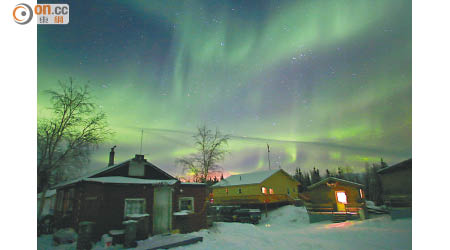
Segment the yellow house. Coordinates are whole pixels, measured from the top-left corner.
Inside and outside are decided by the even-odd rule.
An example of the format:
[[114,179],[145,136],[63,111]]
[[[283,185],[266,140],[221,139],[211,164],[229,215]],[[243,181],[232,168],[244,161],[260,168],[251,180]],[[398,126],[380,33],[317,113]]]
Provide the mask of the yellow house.
[[213,194],[214,204],[224,205],[255,204],[292,202],[298,198],[298,186],[300,183],[282,169],[277,170],[269,170],[237,175],[233,175],[213,185]]

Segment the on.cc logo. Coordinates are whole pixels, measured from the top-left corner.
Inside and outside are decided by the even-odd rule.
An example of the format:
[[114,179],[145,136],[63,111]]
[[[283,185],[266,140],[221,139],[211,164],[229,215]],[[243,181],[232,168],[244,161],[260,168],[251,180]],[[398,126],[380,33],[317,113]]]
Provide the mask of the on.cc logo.
[[32,19],[33,15],[33,11],[31,7],[28,5],[24,3],[19,3],[21,4],[17,4],[13,11],[13,17],[15,22],[19,24],[25,24],[29,23]]

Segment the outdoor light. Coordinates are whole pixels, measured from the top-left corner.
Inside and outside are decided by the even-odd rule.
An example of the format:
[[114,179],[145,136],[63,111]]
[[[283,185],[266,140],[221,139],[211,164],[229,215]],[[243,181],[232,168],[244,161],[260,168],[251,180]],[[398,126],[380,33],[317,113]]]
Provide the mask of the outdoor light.
[[262,187],[262,192],[263,194],[267,194],[267,188],[266,187]]

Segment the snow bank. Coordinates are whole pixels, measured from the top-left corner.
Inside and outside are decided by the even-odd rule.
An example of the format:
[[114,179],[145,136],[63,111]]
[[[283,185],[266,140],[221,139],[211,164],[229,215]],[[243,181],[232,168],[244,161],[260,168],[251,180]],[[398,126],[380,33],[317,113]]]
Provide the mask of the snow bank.
[[339,223],[322,222],[310,224],[305,207],[285,206],[270,212],[267,219],[264,214],[260,224],[256,225],[240,223],[227,223],[223,222],[215,223],[210,229],[192,233],[192,235],[204,237],[203,241],[196,244],[174,248],[178,250],[185,249],[193,250],[222,249],[226,250],[243,249],[257,249],[261,250],[278,249],[412,249],[412,226],[411,219],[392,221],[388,215],[381,215],[376,218],[363,221],[350,221]]
[[268,212],[268,217],[266,218],[264,210],[262,213],[262,218],[259,224],[266,226],[266,224],[273,226],[289,226],[301,224],[309,224],[309,218],[305,207],[297,207],[292,205],[288,205],[279,208],[275,210]]
[[[76,250],[76,242],[69,244],[63,244],[55,246],[53,244],[53,235],[43,235],[40,237],[38,237],[37,244],[37,250]],[[20,249],[19,245],[16,249]]]

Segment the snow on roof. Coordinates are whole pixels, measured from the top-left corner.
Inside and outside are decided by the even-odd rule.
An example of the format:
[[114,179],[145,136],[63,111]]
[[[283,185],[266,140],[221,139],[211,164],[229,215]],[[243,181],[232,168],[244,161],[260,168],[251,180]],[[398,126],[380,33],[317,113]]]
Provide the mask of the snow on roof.
[[[118,168],[134,159],[132,158],[114,165],[105,167],[97,170],[95,170],[83,176],[73,180],[71,180],[57,184],[58,185],[53,186],[53,188],[63,187],[64,186],[83,181],[87,178],[91,177],[104,172],[108,172],[114,169]],[[149,165],[153,167],[158,171],[162,172],[168,176],[174,178],[148,161],[145,162],[146,166]]]
[[279,171],[281,171],[279,168],[278,170],[274,170],[260,171],[251,173],[235,175],[230,176],[223,180],[213,185],[213,187],[220,187],[227,186],[242,185],[255,184],[263,182],[265,180],[274,174]]
[[202,183],[192,182],[181,182],[182,185],[206,185],[206,183]]
[[174,212],[173,215],[178,216],[183,216],[191,214],[192,213],[188,210],[180,210],[182,211]]
[[400,169],[404,169],[411,168],[412,166],[412,158],[409,159],[404,161],[403,161],[394,165],[383,168],[378,171],[378,174],[382,174],[392,172]]
[[129,214],[125,216],[132,219],[137,219],[149,216],[149,214],[145,213],[143,214]]
[[175,184],[178,180],[163,180],[143,179],[126,177],[118,176],[110,176],[108,177],[87,178],[85,178],[81,179],[84,181],[95,182],[106,183],[127,184],[166,184],[171,185]]
[[[56,189],[49,189],[51,190],[47,190],[47,193],[46,191],[45,197],[48,198],[56,194]],[[42,193],[38,193],[37,196],[38,194],[38,198],[41,198]]]
[[71,184],[79,182],[86,178],[93,176],[107,170],[116,168],[127,162],[131,161],[131,159],[129,159],[127,160],[122,162],[114,165],[113,166],[109,166],[96,170],[92,171],[89,173],[85,175],[78,178],[60,183],[54,186],[53,188],[57,189],[56,188]]
[[347,180],[341,179],[334,177],[329,177],[309,186],[308,185],[308,189],[310,189],[320,185],[331,180],[335,181],[336,182],[340,182],[348,184],[353,185],[364,187],[365,186],[359,183],[353,182]]

